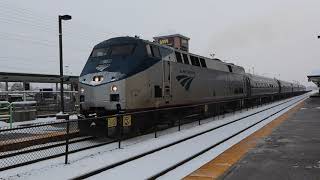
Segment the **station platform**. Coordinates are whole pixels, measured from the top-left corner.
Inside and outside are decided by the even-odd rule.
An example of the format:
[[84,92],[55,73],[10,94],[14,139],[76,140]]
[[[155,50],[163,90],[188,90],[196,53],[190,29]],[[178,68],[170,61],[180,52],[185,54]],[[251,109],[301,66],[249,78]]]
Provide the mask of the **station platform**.
[[266,126],[235,145],[183,179],[187,180],[211,180],[215,179],[222,180],[281,180],[286,179],[295,180],[316,180],[320,179],[320,98],[309,98],[283,115],[273,121]]

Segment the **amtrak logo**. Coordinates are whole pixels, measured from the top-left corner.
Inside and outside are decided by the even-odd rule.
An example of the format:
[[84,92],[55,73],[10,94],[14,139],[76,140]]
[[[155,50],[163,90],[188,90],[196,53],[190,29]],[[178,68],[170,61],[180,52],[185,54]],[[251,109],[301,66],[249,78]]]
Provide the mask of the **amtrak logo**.
[[190,87],[192,80],[193,82],[194,77],[190,77],[185,75],[178,75],[176,78],[185,89],[186,90],[188,91]]
[[112,61],[112,59],[108,59],[106,60],[102,60],[101,63],[96,66],[96,69],[101,72],[105,70],[105,69],[109,67]]

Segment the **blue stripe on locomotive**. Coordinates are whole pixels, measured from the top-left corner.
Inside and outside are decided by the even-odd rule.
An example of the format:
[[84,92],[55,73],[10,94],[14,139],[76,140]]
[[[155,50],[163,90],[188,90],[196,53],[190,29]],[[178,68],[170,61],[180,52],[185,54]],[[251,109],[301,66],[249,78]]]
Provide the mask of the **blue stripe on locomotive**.
[[[92,57],[90,56],[80,76],[83,76],[89,74],[101,72],[95,68],[104,60],[108,59],[112,59],[110,65],[102,71],[114,72],[118,72],[125,75],[120,78],[119,80],[124,79],[136,74],[145,70],[161,60],[160,58],[150,57],[147,55],[146,46],[146,42],[140,39],[129,37],[116,37],[118,38],[113,38],[102,42],[95,46],[94,49],[104,48],[116,45],[131,44],[136,45],[133,54],[126,56],[118,56],[108,57],[104,56],[98,57]],[[100,85],[109,83],[109,82],[100,84]]]

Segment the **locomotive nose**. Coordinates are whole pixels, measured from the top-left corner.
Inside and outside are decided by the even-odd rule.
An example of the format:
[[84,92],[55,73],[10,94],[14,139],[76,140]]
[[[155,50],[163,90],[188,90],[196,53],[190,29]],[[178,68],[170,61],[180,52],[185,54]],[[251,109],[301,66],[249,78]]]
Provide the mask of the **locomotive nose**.
[[[117,81],[109,83],[103,83],[92,85],[80,84],[80,99],[81,105],[84,110],[96,109],[98,108],[103,109],[106,111],[118,111],[120,106],[120,110],[125,107],[125,81],[123,80],[119,80],[121,81]],[[91,79],[96,82],[102,81],[103,77],[99,77],[99,75],[94,75]]]

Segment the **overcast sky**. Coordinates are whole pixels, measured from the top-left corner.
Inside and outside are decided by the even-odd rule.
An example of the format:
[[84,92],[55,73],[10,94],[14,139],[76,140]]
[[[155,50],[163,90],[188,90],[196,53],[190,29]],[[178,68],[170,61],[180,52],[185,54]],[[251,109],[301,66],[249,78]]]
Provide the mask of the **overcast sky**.
[[256,74],[274,77],[289,81],[296,80],[307,85],[307,80],[306,76],[312,73],[320,73],[320,40],[316,39],[320,31],[320,0],[270,0],[266,1],[252,0],[219,0],[199,0],[195,1],[179,0],[141,0],[129,1],[119,0],[115,1],[99,0],[86,1],[82,0],[27,0],[1,0],[0,5],[0,71],[9,72],[22,72],[58,74],[58,36],[57,18],[58,14],[72,14],[73,20],[63,23],[64,33],[64,48],[65,70],[68,74],[79,75],[93,46],[103,40],[116,36],[130,36],[139,35],[141,38],[151,40],[153,36],[177,33],[190,37],[190,51],[197,54],[207,56],[212,53],[216,54],[216,57],[242,66],[248,71],[253,69]]

